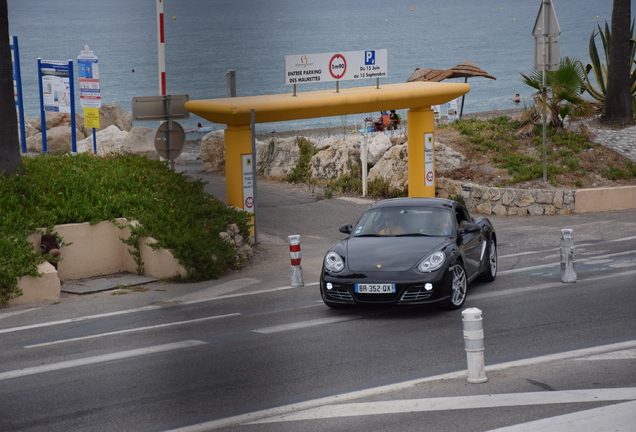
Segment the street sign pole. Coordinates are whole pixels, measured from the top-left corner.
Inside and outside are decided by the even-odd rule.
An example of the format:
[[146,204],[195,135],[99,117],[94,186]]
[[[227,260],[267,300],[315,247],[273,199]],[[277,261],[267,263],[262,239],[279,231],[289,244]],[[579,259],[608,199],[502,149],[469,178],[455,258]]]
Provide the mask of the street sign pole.
[[[544,13],[544,21],[543,26],[544,30],[543,39],[543,61],[542,84],[543,108],[542,120],[543,122],[542,129],[543,175],[543,182],[547,184],[547,105],[547,100],[546,77],[548,58],[548,37],[547,33],[548,25],[548,13]],[[543,0],[542,5],[545,7],[547,1]]]
[[543,129],[542,133],[543,147],[543,181],[547,183],[547,82],[546,74],[548,70],[553,71],[558,70],[559,66],[559,36],[561,32],[553,5],[551,0],[541,0],[541,4],[537,18],[532,33],[535,39],[534,54],[534,70],[542,70],[542,94],[543,110],[542,117]]

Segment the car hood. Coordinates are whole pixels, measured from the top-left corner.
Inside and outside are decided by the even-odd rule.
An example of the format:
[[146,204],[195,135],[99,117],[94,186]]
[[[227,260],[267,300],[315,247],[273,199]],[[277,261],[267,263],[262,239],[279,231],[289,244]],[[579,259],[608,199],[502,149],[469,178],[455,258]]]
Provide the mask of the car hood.
[[448,240],[444,237],[359,237],[346,240],[347,265],[352,272],[380,271],[405,271],[413,267],[430,252],[440,249],[442,244]]

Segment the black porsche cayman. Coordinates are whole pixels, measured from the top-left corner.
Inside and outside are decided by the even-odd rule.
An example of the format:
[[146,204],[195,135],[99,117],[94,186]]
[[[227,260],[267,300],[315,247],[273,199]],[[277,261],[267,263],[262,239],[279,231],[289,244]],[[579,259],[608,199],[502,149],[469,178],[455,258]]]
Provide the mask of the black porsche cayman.
[[364,212],[355,226],[348,224],[340,226],[340,231],[350,236],[332,246],[325,256],[321,273],[320,290],[323,301],[330,307],[340,307],[358,304],[410,304],[439,303],[451,309],[459,309],[465,302],[468,283],[478,278],[485,281],[494,281],[497,271],[497,238],[491,222],[485,217],[472,218],[466,209],[455,201],[436,198],[397,198],[377,202]]

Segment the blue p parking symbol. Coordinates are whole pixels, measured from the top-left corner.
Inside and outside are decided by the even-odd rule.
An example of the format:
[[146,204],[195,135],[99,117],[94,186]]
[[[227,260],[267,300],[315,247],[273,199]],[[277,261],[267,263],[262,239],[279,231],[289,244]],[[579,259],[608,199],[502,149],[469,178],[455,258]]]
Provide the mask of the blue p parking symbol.
[[375,51],[365,51],[365,65],[375,65]]

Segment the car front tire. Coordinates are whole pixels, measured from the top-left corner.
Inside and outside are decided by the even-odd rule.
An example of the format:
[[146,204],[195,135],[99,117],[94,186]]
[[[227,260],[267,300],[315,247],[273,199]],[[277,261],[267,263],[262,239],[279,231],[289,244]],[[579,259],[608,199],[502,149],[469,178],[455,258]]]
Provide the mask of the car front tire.
[[454,310],[461,308],[465,302],[467,291],[467,279],[465,270],[462,263],[458,262],[449,269],[452,273],[451,296],[447,306],[449,309]]

